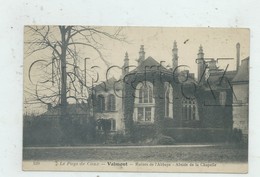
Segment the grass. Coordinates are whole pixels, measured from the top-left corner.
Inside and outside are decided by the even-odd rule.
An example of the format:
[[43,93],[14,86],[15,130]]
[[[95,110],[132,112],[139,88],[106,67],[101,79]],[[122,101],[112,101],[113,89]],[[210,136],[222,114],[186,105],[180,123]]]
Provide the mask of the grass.
[[86,161],[117,160],[140,161],[162,161],[167,162],[181,161],[220,162],[247,162],[248,158],[248,149],[244,147],[238,147],[234,145],[219,145],[217,146],[207,146],[195,147],[183,146],[147,147],[143,148],[129,147],[131,148],[121,147],[112,148],[104,147],[100,148],[90,147],[74,147],[66,148],[62,147],[50,148],[23,148],[23,160],[82,160]]

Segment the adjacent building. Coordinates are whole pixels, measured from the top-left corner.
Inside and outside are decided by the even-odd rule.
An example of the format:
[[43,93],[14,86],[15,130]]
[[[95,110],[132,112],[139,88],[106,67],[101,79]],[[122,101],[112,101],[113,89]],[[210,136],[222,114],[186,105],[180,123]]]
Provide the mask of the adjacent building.
[[235,128],[242,131],[243,136],[247,141],[248,136],[248,132],[249,104],[249,57],[241,61],[241,66],[238,67],[238,71],[232,81],[233,89],[233,102],[232,106],[233,110],[233,128]]

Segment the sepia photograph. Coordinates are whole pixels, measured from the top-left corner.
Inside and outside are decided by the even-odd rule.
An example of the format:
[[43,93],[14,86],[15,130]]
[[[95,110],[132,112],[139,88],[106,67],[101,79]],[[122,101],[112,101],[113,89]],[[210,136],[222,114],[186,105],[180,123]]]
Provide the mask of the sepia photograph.
[[250,30],[245,28],[204,28],[109,26],[78,26],[29,25],[24,27],[23,100],[23,171],[90,171],[143,172],[189,172],[248,173],[249,98]]

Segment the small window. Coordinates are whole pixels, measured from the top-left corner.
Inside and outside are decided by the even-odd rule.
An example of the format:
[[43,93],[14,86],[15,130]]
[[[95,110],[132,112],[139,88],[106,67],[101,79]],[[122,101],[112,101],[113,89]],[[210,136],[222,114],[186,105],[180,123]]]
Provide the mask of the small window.
[[116,123],[115,119],[110,119],[111,121],[111,130],[114,131],[116,130]]
[[182,102],[182,120],[198,120],[196,112],[197,111],[196,106],[196,101],[194,100],[190,100],[184,99]]
[[97,124],[96,126],[97,130],[104,131],[115,131],[116,129],[116,123],[115,119],[101,119],[103,118],[97,120]]
[[115,111],[116,109],[116,99],[114,95],[112,94],[111,93],[108,97],[108,111]]

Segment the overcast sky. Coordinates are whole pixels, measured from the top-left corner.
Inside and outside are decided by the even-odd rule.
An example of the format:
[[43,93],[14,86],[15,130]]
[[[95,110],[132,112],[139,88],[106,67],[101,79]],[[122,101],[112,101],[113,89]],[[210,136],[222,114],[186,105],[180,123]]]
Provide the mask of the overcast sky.
[[[125,28],[124,32],[131,43],[122,45],[115,42],[110,46],[111,54],[108,59],[115,64],[122,64],[125,50],[129,53],[129,57],[132,64],[136,64],[135,60],[138,58],[138,54],[140,45],[144,45],[146,57],[150,56],[159,61],[163,60],[167,63],[171,65],[173,41],[176,40],[178,46],[179,52],[179,64],[185,64],[190,66],[192,72],[196,72],[196,68],[195,60],[197,56],[198,50],[200,45],[202,45],[206,58],[236,58],[236,44],[239,42],[241,45],[241,60],[249,56],[249,31],[246,29],[223,29],[201,28],[149,28],[133,27],[131,28]],[[231,68],[229,69],[234,69],[236,64],[235,60],[229,62]],[[226,65],[223,62],[222,66]],[[188,41],[185,43],[183,42]]]
[[[165,61],[165,64],[172,66],[172,49],[174,40],[176,40],[179,51],[178,53],[179,57],[179,65],[184,64],[190,66],[190,72],[197,74],[197,66],[195,62],[200,44],[202,45],[205,54],[205,58],[234,58],[234,60],[226,61],[220,61],[219,66],[224,69],[228,63],[229,65],[229,70],[234,70],[236,65],[236,45],[239,41],[241,47],[240,51],[241,55],[241,60],[249,56],[249,29],[219,28],[171,28],[149,27],[125,27],[122,32],[126,35],[128,43],[108,40],[104,40],[104,45],[107,50],[104,51],[105,57],[111,64],[115,65],[122,66],[125,53],[127,50],[130,60],[130,64],[135,65],[137,64],[136,60],[139,54],[140,45],[144,45],[146,55],[146,59],[149,55],[159,62],[160,61]],[[91,58],[91,64],[100,66],[105,67],[98,59],[98,55],[88,54],[85,55]],[[117,73],[122,73],[118,69]],[[109,26],[107,30],[111,30]]]

